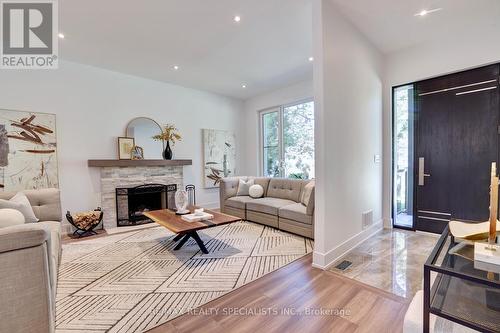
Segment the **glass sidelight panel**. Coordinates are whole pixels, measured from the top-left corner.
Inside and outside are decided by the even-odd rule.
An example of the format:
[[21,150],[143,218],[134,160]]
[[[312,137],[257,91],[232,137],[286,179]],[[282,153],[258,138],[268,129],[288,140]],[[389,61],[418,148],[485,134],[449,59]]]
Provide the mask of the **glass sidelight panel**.
[[393,139],[393,196],[393,225],[402,227],[413,228],[413,185],[414,181],[413,162],[414,146],[413,142],[414,114],[414,105],[413,85],[409,85],[393,88],[393,124],[394,128]]

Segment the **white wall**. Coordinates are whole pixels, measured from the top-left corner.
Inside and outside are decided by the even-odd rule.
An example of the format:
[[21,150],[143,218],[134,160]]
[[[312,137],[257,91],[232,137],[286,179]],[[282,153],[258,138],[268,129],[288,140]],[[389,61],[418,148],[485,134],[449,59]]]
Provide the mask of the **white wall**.
[[392,133],[392,87],[476,67],[493,63],[500,62],[500,43],[495,42],[498,38],[498,31],[491,29],[485,31],[480,35],[461,36],[453,37],[438,42],[419,45],[388,55],[385,62],[384,111],[384,191],[383,212],[385,227],[391,227],[391,197]]
[[[341,15],[331,0],[315,0],[313,8],[314,36],[314,73],[316,148],[316,170],[315,249],[312,264],[323,269],[345,252],[381,228],[382,210],[382,163],[374,163],[374,155],[382,153],[382,58],[376,48]],[[370,228],[362,229],[362,213],[368,210],[373,210],[374,224]]]
[[[59,70],[38,70],[28,71],[6,70],[0,72],[0,108],[52,113],[56,113],[57,127],[59,175],[63,209],[74,211],[87,210],[96,207],[99,203],[100,182],[98,169],[88,169],[87,159],[110,159],[117,158],[116,137],[123,136],[127,122],[137,116],[151,117],[161,124],[174,123],[183,135],[183,141],[173,146],[174,158],[181,159],[193,159],[193,165],[184,168],[184,182],[195,184],[197,188],[197,200],[200,205],[218,206],[218,189],[203,189],[202,174],[202,128],[213,128],[240,132],[242,102],[210,93],[145,79],[69,62],[61,62]],[[239,168],[241,155],[237,157],[237,168]],[[241,136],[237,135],[237,146],[241,141]]]
[[312,98],[314,93],[313,88],[313,81],[311,79],[264,94],[252,98],[245,101],[244,106],[244,113],[243,117],[244,121],[243,131],[244,135],[243,158],[241,170],[241,174],[250,175],[259,175],[261,162],[260,160],[259,121],[258,112],[262,110],[277,106],[288,104],[303,100]]

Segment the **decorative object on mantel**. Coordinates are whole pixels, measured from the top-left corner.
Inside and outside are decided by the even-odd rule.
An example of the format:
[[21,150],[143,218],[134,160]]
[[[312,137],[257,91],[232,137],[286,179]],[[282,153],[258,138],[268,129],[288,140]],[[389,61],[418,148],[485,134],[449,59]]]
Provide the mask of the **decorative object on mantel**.
[[170,141],[167,141],[166,143],[166,147],[163,153],[163,158],[166,160],[171,160],[173,156],[173,153],[170,147]]
[[221,178],[235,175],[236,148],[235,143],[235,134],[229,131],[210,129],[203,129],[204,169],[204,184],[205,188],[210,188],[219,187],[219,183]]
[[163,158],[167,160],[171,160],[173,156],[173,153],[170,147],[170,142],[172,142],[172,145],[175,145],[176,141],[180,141],[183,139],[179,133],[178,129],[172,124],[168,124],[164,126],[162,131],[158,134],[152,137],[155,141],[159,141],[166,142],[166,146],[163,154]]
[[188,194],[185,190],[179,190],[175,193],[175,197],[176,213],[178,215],[182,215],[189,214],[190,212],[187,208],[189,203]]
[[90,212],[84,212],[73,215],[67,210],[66,217],[68,222],[77,229],[73,232],[73,236],[78,236],[78,238],[97,234],[94,230],[102,221],[103,213],[100,207]]
[[146,117],[138,117],[133,119],[127,124],[125,132],[125,137],[131,137],[135,139],[135,145],[139,146],[143,148],[143,153],[144,159],[161,159],[164,146],[162,142],[153,141],[152,136],[162,131],[161,126],[154,120],[150,118]]
[[131,151],[131,159],[134,160],[143,160],[144,158],[144,151],[142,147],[138,146],[134,146]]
[[55,114],[0,109],[0,189],[11,192],[16,192],[29,189],[58,188],[57,142],[56,127],[56,118]]
[[135,142],[134,138],[128,137],[118,137],[118,158],[121,160],[130,160],[133,147],[135,146]]

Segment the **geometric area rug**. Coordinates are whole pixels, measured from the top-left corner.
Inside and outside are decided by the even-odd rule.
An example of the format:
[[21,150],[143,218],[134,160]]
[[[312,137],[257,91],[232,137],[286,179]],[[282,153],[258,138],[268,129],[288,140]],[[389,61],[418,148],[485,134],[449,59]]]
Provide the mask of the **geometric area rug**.
[[205,243],[210,254],[203,254],[192,238],[178,251],[174,251],[173,233],[162,227],[157,227],[64,244],[58,279],[56,311],[56,333],[99,332],[144,332],[211,301],[285,265],[311,252],[314,243],[309,239],[250,222],[238,222],[203,230],[199,234]]

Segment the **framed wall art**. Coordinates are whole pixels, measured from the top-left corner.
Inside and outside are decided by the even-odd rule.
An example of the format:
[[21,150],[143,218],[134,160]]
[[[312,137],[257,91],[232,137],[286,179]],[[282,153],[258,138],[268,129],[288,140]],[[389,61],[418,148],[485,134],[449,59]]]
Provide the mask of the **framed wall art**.
[[0,190],[14,192],[29,189],[59,188],[58,175],[56,121],[56,114],[0,109]]
[[131,154],[133,149],[135,145],[135,141],[134,138],[126,137],[118,137],[118,158],[121,160],[130,160],[132,155]]

